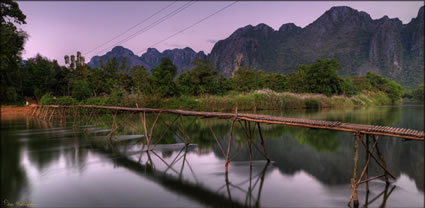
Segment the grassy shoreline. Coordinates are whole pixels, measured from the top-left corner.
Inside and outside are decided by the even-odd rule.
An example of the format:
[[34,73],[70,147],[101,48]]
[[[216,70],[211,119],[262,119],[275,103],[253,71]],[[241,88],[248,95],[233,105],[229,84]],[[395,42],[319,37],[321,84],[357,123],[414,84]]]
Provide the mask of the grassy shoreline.
[[42,105],[52,104],[63,105],[74,105],[78,104],[99,105],[105,106],[140,107],[171,109],[179,109],[201,111],[214,111],[225,112],[234,111],[236,107],[242,111],[271,110],[308,109],[340,108],[360,106],[373,106],[394,104],[391,99],[386,93],[379,91],[365,91],[353,96],[349,97],[342,95],[327,96],[322,94],[302,93],[295,93],[285,92],[279,93],[266,90],[256,90],[258,91],[247,93],[232,93],[221,96],[216,95],[196,96],[185,96],[173,97],[165,99],[157,97],[138,94],[130,94],[126,93],[118,94],[102,97],[92,97],[79,102],[71,97],[60,97],[56,98],[52,96],[44,97],[40,100]]

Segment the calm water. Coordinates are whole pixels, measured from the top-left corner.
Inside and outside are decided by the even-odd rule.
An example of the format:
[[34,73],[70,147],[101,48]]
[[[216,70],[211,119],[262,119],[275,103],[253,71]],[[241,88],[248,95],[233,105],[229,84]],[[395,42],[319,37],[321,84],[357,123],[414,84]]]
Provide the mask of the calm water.
[[[347,133],[272,125],[262,125],[262,132],[266,140],[265,146],[272,162],[267,164],[262,154],[253,147],[252,169],[249,164],[249,151],[247,147],[246,132],[238,123],[234,129],[231,154],[233,158],[230,164],[228,178],[224,172],[225,159],[211,132],[216,136],[222,147],[226,150],[230,125],[230,121],[215,119],[199,119],[185,118],[186,130],[191,142],[196,144],[186,148],[181,144],[182,139],[177,126],[173,125],[169,132],[161,122],[157,127],[154,137],[164,136],[159,145],[151,153],[147,154],[141,151],[143,138],[126,140],[127,135],[141,134],[139,117],[129,118],[126,122],[122,121],[118,139],[124,140],[112,146],[105,142],[108,129],[86,125],[84,133],[72,130],[72,123],[61,126],[57,123],[47,123],[39,120],[27,119],[1,120],[1,196],[2,204],[20,202],[32,203],[31,207],[193,207],[216,206],[236,207],[241,206],[276,207],[345,207],[351,193],[350,185],[353,163],[353,136]],[[367,196],[363,185],[358,188],[361,206],[378,207],[424,207],[424,142],[406,141],[389,137],[381,137],[379,147],[385,158],[391,172],[397,179],[388,187],[383,180],[370,181],[370,192]],[[379,125],[387,125],[424,130],[424,106],[412,105],[323,111],[319,112],[294,112],[290,113],[262,112],[267,114]],[[381,175],[383,171],[373,161],[369,171],[369,176]],[[359,175],[365,158],[363,147],[359,151],[360,162]],[[164,119],[170,124],[174,119],[170,117]]]

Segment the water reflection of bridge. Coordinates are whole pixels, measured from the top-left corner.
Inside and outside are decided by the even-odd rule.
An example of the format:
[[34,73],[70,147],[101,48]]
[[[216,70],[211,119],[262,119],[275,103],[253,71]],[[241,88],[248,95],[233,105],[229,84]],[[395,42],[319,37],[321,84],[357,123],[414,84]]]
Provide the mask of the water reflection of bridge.
[[[172,191],[185,196],[207,206],[218,207],[260,207],[260,202],[261,194],[266,172],[271,162],[265,163],[261,171],[257,174],[253,175],[252,166],[250,168],[249,178],[240,183],[236,184],[230,182],[227,174],[223,181],[223,185],[215,191],[209,189],[197,180],[196,174],[193,170],[186,156],[192,146],[183,145],[178,154],[173,158],[170,164],[154,150],[150,151],[140,151],[128,153],[117,148],[117,144],[104,146],[100,146],[95,143],[95,150],[100,153],[104,153],[108,154],[113,153],[112,159],[116,165],[124,167],[138,174],[151,180]],[[232,198],[232,194],[235,190],[246,194],[246,199],[244,203]],[[195,181],[191,181],[182,176],[184,168],[189,168]],[[160,170],[154,162],[155,158],[166,166],[165,170]],[[241,186],[248,183],[248,190],[244,190]],[[226,196],[219,192],[226,188]],[[138,155],[137,160],[131,158],[131,155]],[[178,170],[174,167],[179,164]],[[145,157],[145,163],[141,160]],[[170,174],[169,172],[175,173]]]
[[[125,167],[137,174],[147,178],[176,193],[181,194],[187,197],[207,206],[218,207],[261,207],[261,197],[264,183],[266,176],[274,166],[271,162],[266,162],[256,165],[263,167],[258,171],[254,171],[252,166],[249,167],[249,177],[237,183],[232,183],[227,174],[223,175],[223,184],[218,188],[212,188],[204,186],[197,178],[197,175],[192,168],[189,160],[186,156],[188,152],[192,151],[194,146],[183,146],[178,150],[175,145],[164,145],[163,147],[171,146],[171,149],[179,153],[175,157],[171,158],[171,162],[167,162],[157,151],[161,151],[161,147],[157,150],[149,151],[128,151],[124,148],[117,148],[116,143],[110,147],[110,145],[99,147],[98,145],[95,150],[100,153],[107,154],[113,153],[112,159],[117,166]],[[384,190],[370,198],[370,193],[366,193],[364,205],[366,207],[373,203],[376,204],[381,201],[380,207],[385,207],[388,199],[393,191],[396,187],[386,183]],[[183,177],[183,169],[190,169],[191,176]],[[245,200],[237,197],[240,193],[245,194]],[[161,165],[166,165],[162,170],[156,166]],[[190,177],[195,180],[189,180]]]
[[[424,132],[408,129],[380,126],[375,126],[359,124],[343,123],[335,121],[325,121],[271,116],[251,114],[238,114],[237,110],[233,113],[203,112],[175,110],[140,108],[133,108],[102,106],[79,105],[81,106],[37,106],[32,114],[45,119],[51,120],[55,115],[62,120],[67,116],[73,116],[75,122],[81,123],[81,114],[87,114],[87,122],[91,121],[92,117],[98,111],[111,114],[113,119],[112,130],[109,135],[111,139],[113,134],[118,127],[116,119],[118,112],[123,112],[133,114],[140,114],[140,119],[144,129],[147,146],[146,151],[153,151],[150,146],[152,139],[155,127],[160,117],[161,113],[173,114],[179,116],[170,124],[164,121],[162,122],[169,127],[175,123],[180,117],[180,124],[178,130],[183,135],[183,139],[188,146],[189,142],[189,137],[186,132],[182,116],[189,116],[207,118],[211,118],[231,119],[230,133],[226,152],[212,131],[213,136],[226,159],[225,168],[227,175],[228,169],[228,165],[231,159],[230,154],[233,128],[237,120],[243,128],[248,142],[250,162],[252,161],[252,146],[263,154],[265,159],[269,161],[264,142],[263,136],[261,130],[260,123],[273,124],[311,128],[350,132],[354,134],[354,151],[353,162],[354,160],[353,175],[351,182],[352,193],[348,205],[353,201],[355,206],[358,206],[358,202],[357,189],[359,185],[365,183],[367,192],[369,192],[368,182],[372,180],[384,177],[387,184],[390,184],[390,178],[395,179],[389,170],[382,154],[378,146],[378,136],[390,136],[407,140],[414,140],[425,141],[424,136]],[[359,155],[358,154],[359,145],[363,145],[366,150],[366,161],[359,177],[357,176],[358,162]],[[372,159],[385,172],[381,175],[370,177],[368,175],[368,168],[369,164]],[[146,113],[157,113],[156,118],[148,128],[146,117]],[[253,142],[254,138],[255,127],[258,129],[258,135],[261,140],[260,146]],[[251,122],[255,123],[251,128]]]

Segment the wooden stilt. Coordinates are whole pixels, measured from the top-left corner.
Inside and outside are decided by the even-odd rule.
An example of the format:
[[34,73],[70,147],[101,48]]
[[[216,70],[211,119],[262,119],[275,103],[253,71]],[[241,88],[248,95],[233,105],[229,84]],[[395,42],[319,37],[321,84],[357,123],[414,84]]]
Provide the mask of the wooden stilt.
[[143,113],[143,118],[140,114],[141,121],[143,125],[145,133],[145,137],[147,142],[147,147],[146,151],[150,151],[150,146],[152,138],[154,127],[155,127],[160,116],[161,112],[158,113],[156,119],[155,118],[154,122],[151,127],[150,131],[148,131],[147,126],[146,114],[144,110]]
[[139,114],[140,116],[141,122],[143,126],[146,140],[147,147],[146,151],[149,151],[150,149],[150,138],[149,133],[147,129],[146,119],[144,110],[143,113],[143,118],[141,114]]
[[209,128],[212,134],[214,139],[216,140],[217,144],[221,151],[224,157],[226,156],[226,155],[223,148],[221,144],[218,140],[213,131],[210,126]]
[[189,138],[187,134],[184,126],[184,122],[182,116],[180,116],[180,119],[182,131],[184,135],[185,139],[185,144],[188,145],[189,145]]
[[[384,159],[384,157],[381,153],[379,149],[378,144],[376,147],[376,151],[380,160],[382,161],[384,167],[385,173],[385,178],[386,184],[387,184],[391,183],[389,181],[388,173],[389,173],[387,165]],[[374,139],[375,142],[377,140],[377,136],[375,134]]]
[[[365,153],[366,157],[366,161],[369,161],[371,156],[370,157],[369,148],[369,136],[370,135],[366,134],[366,151]],[[368,196],[369,190],[368,181],[366,181],[365,187],[366,187],[366,197]],[[368,167],[366,167],[365,174],[365,176],[366,180],[368,180]],[[366,200],[367,202],[367,197]]]
[[179,176],[180,181],[181,180],[183,172],[183,171],[185,165],[187,152],[188,148],[187,150],[188,146],[186,144],[185,149],[183,160],[182,165]]
[[229,200],[232,200],[230,189],[230,183],[228,175],[228,174],[227,170],[225,174],[225,179],[226,187],[228,195]]
[[255,207],[260,207],[260,200],[263,186],[264,182],[265,175],[268,167],[270,163],[269,161],[268,161],[265,166],[261,174],[260,183],[258,191],[257,199]]
[[[378,161],[381,159],[376,158],[373,153],[369,150],[369,152],[371,156],[380,167],[385,171],[386,171],[387,174],[394,179],[396,178],[388,171],[388,170],[385,166],[381,164],[382,163]],[[365,143],[362,140],[362,144],[366,147]],[[374,139],[376,143],[378,141],[378,137],[376,140]]]
[[225,171],[227,174],[228,170],[229,160],[231,147],[232,133],[234,124],[236,120],[236,119],[235,117],[232,121],[232,123],[230,129],[230,133],[228,141],[227,152],[226,156]]
[[358,201],[357,190],[356,180],[357,176],[358,150],[358,145],[360,141],[360,135],[359,133],[355,133],[354,136],[355,136],[354,149],[354,159],[353,172],[353,176],[351,180],[352,195],[351,196],[348,203],[348,206],[350,206],[351,202],[352,200],[354,204],[354,207],[358,207],[359,203]]
[[257,125],[259,133],[261,143],[260,143],[263,150],[264,155],[268,162],[269,160],[270,162],[270,160],[266,151],[266,149],[264,145],[264,140],[261,130],[260,124],[261,123],[257,122]]
[[248,189],[245,202],[245,205],[247,205],[247,207],[251,207],[252,195],[252,166],[250,166],[249,171],[249,182]]

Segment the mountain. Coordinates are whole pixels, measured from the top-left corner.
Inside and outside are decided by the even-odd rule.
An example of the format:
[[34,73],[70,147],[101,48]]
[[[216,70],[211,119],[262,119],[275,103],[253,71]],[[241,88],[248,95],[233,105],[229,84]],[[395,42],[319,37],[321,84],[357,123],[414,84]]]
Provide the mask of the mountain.
[[102,60],[104,65],[106,65],[108,57],[112,60],[112,57],[116,57],[119,64],[121,64],[124,57],[126,57],[126,66],[131,67],[137,65],[142,65],[146,67],[148,66],[148,65],[144,63],[141,59],[130,50],[121,46],[117,46],[113,48],[113,49],[102,56],[93,56],[88,64],[89,66],[94,67],[100,68],[100,60]]
[[142,65],[149,71],[150,71],[161,63],[161,58],[166,57],[170,58],[177,67],[177,72],[179,73],[186,69],[190,69],[194,60],[198,58],[206,58],[207,56],[201,51],[197,53],[192,49],[187,47],[183,49],[178,49],[166,50],[161,53],[155,48],[149,48],[146,53],[142,54],[140,57],[136,55],[130,50],[121,46],[115,46],[112,50],[101,56],[96,56],[92,57],[88,65],[92,67],[100,67],[100,61],[101,59],[105,65],[108,58],[116,57],[119,64],[121,64],[123,57],[126,57],[126,63],[127,67],[131,67],[137,65]]
[[219,71],[228,77],[241,66],[248,66],[257,70],[261,69],[267,72],[277,72],[287,74],[296,70],[298,64],[309,64],[320,58],[336,58],[345,69],[339,73],[343,75],[362,75],[368,71],[372,71],[397,81],[405,86],[414,87],[418,84],[424,82],[424,7],[420,8],[418,15],[407,24],[403,24],[398,18],[391,19],[386,16],[376,20],[372,19],[369,14],[344,6],[339,7],[332,7],[312,23],[303,28],[297,26],[291,23],[282,25],[277,31],[264,24],[253,26],[249,25],[238,29],[227,38],[216,43],[208,57]]
[[140,58],[140,60],[148,65],[147,69],[152,69],[159,65],[161,61],[161,58],[166,57],[170,59],[177,68],[177,74],[182,72],[185,69],[189,69],[192,67],[192,63],[195,59],[202,58],[204,59],[207,58],[203,51],[197,52],[187,46],[186,48],[180,49],[164,50],[161,54],[157,49],[153,48],[149,48],[146,53],[143,54]]
[[287,74],[296,70],[299,64],[310,64],[320,58],[336,58],[345,69],[339,72],[342,75],[362,75],[369,71],[375,72],[398,82],[407,87],[415,87],[419,84],[424,82],[424,7],[420,8],[417,17],[412,19],[408,24],[404,24],[398,19],[385,16],[379,19],[372,19],[369,14],[344,6],[331,8],[312,23],[303,28],[299,27],[292,23],[283,24],[277,31],[265,24],[259,24],[255,26],[249,25],[238,29],[227,38],[216,43],[208,56],[202,52],[196,52],[190,48],[166,50],[161,53],[153,47],[139,57],[129,50],[120,46],[116,47],[104,55],[93,57],[89,63],[90,66],[99,67],[99,59],[106,63],[107,57],[117,57],[120,64],[123,57],[127,57],[127,66],[142,65],[150,70],[158,66],[162,57],[169,57],[177,67],[179,74],[186,68],[190,69],[192,61],[198,58],[208,58],[219,72],[228,77],[240,67],[247,66],[257,70]]

